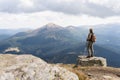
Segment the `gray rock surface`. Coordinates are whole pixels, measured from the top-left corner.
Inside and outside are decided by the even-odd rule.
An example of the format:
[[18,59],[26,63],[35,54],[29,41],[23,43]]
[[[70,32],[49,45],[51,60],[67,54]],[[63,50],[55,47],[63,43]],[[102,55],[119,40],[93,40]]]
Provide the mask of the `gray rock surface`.
[[41,59],[33,56],[31,55],[20,55],[4,54],[0,54],[0,80],[79,80],[77,75],[61,67],[53,65],[47,63]]
[[106,67],[107,65],[106,59],[102,57],[94,57],[86,58],[86,56],[78,56],[78,60],[77,65],[86,66],[101,66]]

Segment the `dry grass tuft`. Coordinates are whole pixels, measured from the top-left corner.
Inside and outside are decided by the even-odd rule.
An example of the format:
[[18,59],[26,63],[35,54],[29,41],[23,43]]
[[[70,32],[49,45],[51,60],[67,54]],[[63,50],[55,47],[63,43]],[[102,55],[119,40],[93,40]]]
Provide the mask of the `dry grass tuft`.
[[80,66],[76,67],[75,66],[74,64],[60,64],[60,66],[65,68],[70,71],[76,74],[77,76],[78,74],[79,80],[88,80],[88,77],[80,70]]

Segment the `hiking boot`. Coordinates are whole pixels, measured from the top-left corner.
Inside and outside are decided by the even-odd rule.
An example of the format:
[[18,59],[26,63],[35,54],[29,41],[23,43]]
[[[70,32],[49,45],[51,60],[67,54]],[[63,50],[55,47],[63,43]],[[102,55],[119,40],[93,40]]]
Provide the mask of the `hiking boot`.
[[85,58],[90,58],[92,56],[88,56]]
[[92,54],[90,57],[94,57]]

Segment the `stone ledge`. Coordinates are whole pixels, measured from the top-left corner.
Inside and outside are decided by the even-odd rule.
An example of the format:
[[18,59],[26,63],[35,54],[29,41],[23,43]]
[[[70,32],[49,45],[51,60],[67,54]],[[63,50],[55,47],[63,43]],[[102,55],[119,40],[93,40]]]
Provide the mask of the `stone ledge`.
[[106,59],[102,57],[96,57],[86,58],[86,56],[78,56],[77,63],[77,65],[86,66],[101,66],[106,67],[107,65]]

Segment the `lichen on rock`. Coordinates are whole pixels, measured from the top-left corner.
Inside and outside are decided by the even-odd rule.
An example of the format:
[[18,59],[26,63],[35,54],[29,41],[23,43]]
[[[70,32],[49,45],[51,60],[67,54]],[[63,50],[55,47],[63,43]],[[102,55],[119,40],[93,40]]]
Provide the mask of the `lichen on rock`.
[[20,55],[4,54],[0,54],[0,60],[1,60],[0,64],[3,64],[1,65],[0,66],[0,80],[79,80],[77,75],[61,67],[54,65],[49,64],[41,59],[33,56],[31,55]]

